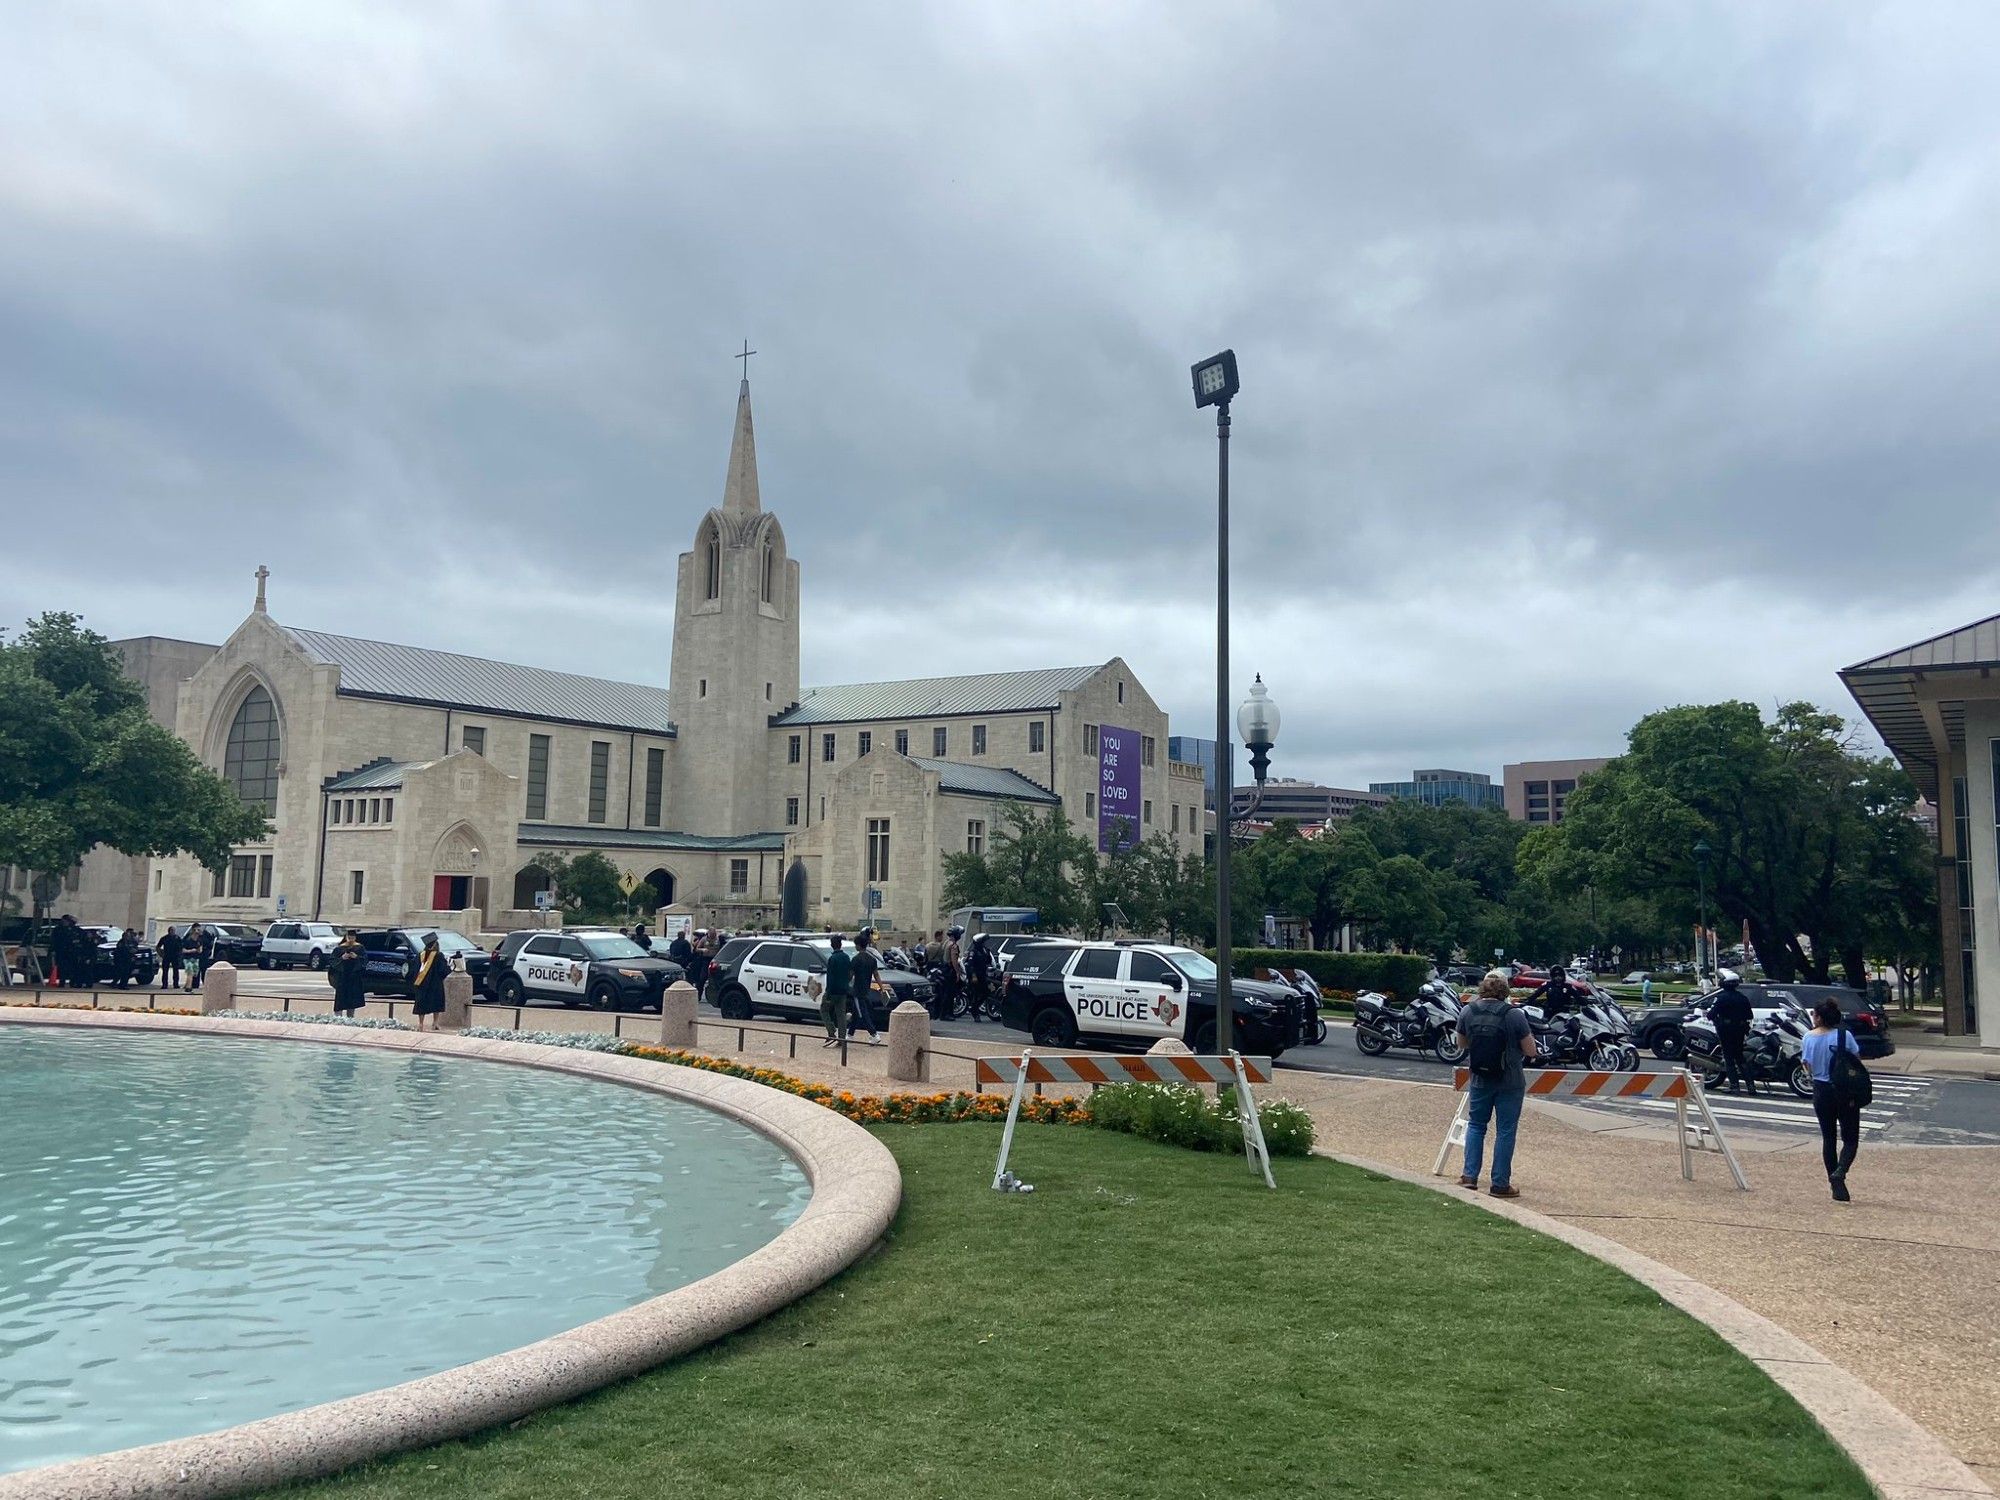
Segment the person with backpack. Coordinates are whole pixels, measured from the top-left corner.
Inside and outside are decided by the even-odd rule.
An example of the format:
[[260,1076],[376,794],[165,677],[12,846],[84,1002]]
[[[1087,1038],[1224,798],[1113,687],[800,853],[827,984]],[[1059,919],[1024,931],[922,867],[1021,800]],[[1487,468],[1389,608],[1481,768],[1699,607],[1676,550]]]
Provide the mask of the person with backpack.
[[1461,1010],[1456,1027],[1466,1042],[1467,1066],[1470,1072],[1466,1136],[1460,1187],[1477,1190],[1490,1119],[1495,1127],[1490,1193],[1497,1198],[1515,1198],[1521,1195],[1511,1182],[1512,1157],[1525,1094],[1524,1062],[1536,1058],[1536,1047],[1527,1015],[1510,1001],[1509,976],[1495,969],[1481,979],[1477,998]]
[[1872,1079],[1860,1060],[1858,1042],[1846,1025],[1838,1002],[1827,998],[1814,1007],[1815,1025],[1802,1039],[1801,1053],[1813,1079],[1813,1107],[1822,1138],[1823,1160],[1834,1201],[1845,1203],[1852,1200],[1845,1181],[1858,1149],[1861,1109],[1872,1102]]
[[822,1047],[832,1048],[838,1045],[846,1034],[847,1018],[852,967],[852,959],[844,950],[842,936],[835,934],[831,937],[821,997],[821,1014],[827,1037]]

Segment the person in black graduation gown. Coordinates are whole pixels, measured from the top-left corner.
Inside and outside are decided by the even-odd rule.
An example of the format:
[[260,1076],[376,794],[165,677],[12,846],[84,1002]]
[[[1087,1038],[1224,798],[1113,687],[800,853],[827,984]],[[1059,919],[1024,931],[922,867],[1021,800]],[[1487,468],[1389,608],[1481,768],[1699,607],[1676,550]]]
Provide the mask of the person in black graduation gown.
[[356,931],[350,929],[330,956],[329,963],[334,989],[334,1013],[339,1015],[353,1016],[366,1001],[365,981],[366,953]]
[[412,985],[419,1030],[438,1030],[437,1018],[445,1010],[445,981],[450,965],[439,948],[436,933],[426,933],[417,973]]

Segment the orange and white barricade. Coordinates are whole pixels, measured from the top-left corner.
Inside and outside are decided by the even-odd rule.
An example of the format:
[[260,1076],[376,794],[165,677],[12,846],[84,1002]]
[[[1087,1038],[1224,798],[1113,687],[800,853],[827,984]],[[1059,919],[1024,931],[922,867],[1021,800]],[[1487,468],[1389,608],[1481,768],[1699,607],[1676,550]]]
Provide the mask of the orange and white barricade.
[[[1699,1078],[1687,1070],[1640,1072],[1525,1068],[1527,1098],[1568,1098],[1598,1100],[1656,1098],[1676,1103],[1676,1132],[1684,1180],[1694,1180],[1693,1151],[1712,1150],[1723,1157],[1739,1190],[1749,1190],[1747,1179],[1708,1103]],[[1450,1151],[1465,1144],[1469,1110],[1470,1070],[1461,1066],[1454,1071],[1454,1087],[1460,1099],[1433,1167],[1433,1175],[1442,1175]],[[1699,1122],[1690,1118],[1690,1106],[1700,1115]]]
[[1261,1173],[1268,1187],[1276,1188],[1250,1084],[1270,1082],[1274,1060],[1267,1057],[1245,1057],[1237,1053],[1209,1056],[1181,1053],[1144,1055],[1034,1054],[1030,1048],[1017,1056],[976,1058],[977,1083],[1013,1086],[992,1187],[997,1191],[1032,1192],[1033,1188],[1008,1171],[1008,1160],[1021,1103],[1029,1084],[1111,1084],[1132,1082],[1173,1085],[1233,1085],[1250,1169]]

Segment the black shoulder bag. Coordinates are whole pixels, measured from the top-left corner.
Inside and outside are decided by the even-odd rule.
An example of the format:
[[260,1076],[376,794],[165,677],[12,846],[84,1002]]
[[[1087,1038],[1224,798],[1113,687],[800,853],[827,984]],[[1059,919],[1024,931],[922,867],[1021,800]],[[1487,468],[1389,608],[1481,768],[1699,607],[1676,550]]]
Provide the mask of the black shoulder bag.
[[1872,1077],[1856,1053],[1847,1050],[1847,1041],[1851,1034],[1843,1024],[1836,1032],[1835,1046],[1829,1068],[1829,1080],[1836,1102],[1842,1107],[1864,1108],[1872,1104]]

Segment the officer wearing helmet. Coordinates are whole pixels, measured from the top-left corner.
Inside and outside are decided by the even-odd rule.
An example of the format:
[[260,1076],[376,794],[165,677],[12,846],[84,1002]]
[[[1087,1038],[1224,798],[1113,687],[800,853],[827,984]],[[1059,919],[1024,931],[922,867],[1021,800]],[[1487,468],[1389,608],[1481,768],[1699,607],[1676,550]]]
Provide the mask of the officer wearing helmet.
[[1723,1061],[1725,1080],[1729,1092],[1733,1094],[1744,1092],[1754,1095],[1757,1091],[1744,1052],[1753,1017],[1753,1009],[1749,998],[1740,991],[1741,977],[1733,971],[1725,969],[1720,972],[1721,989],[1711,1004],[1709,1014],[1715,1025]]

